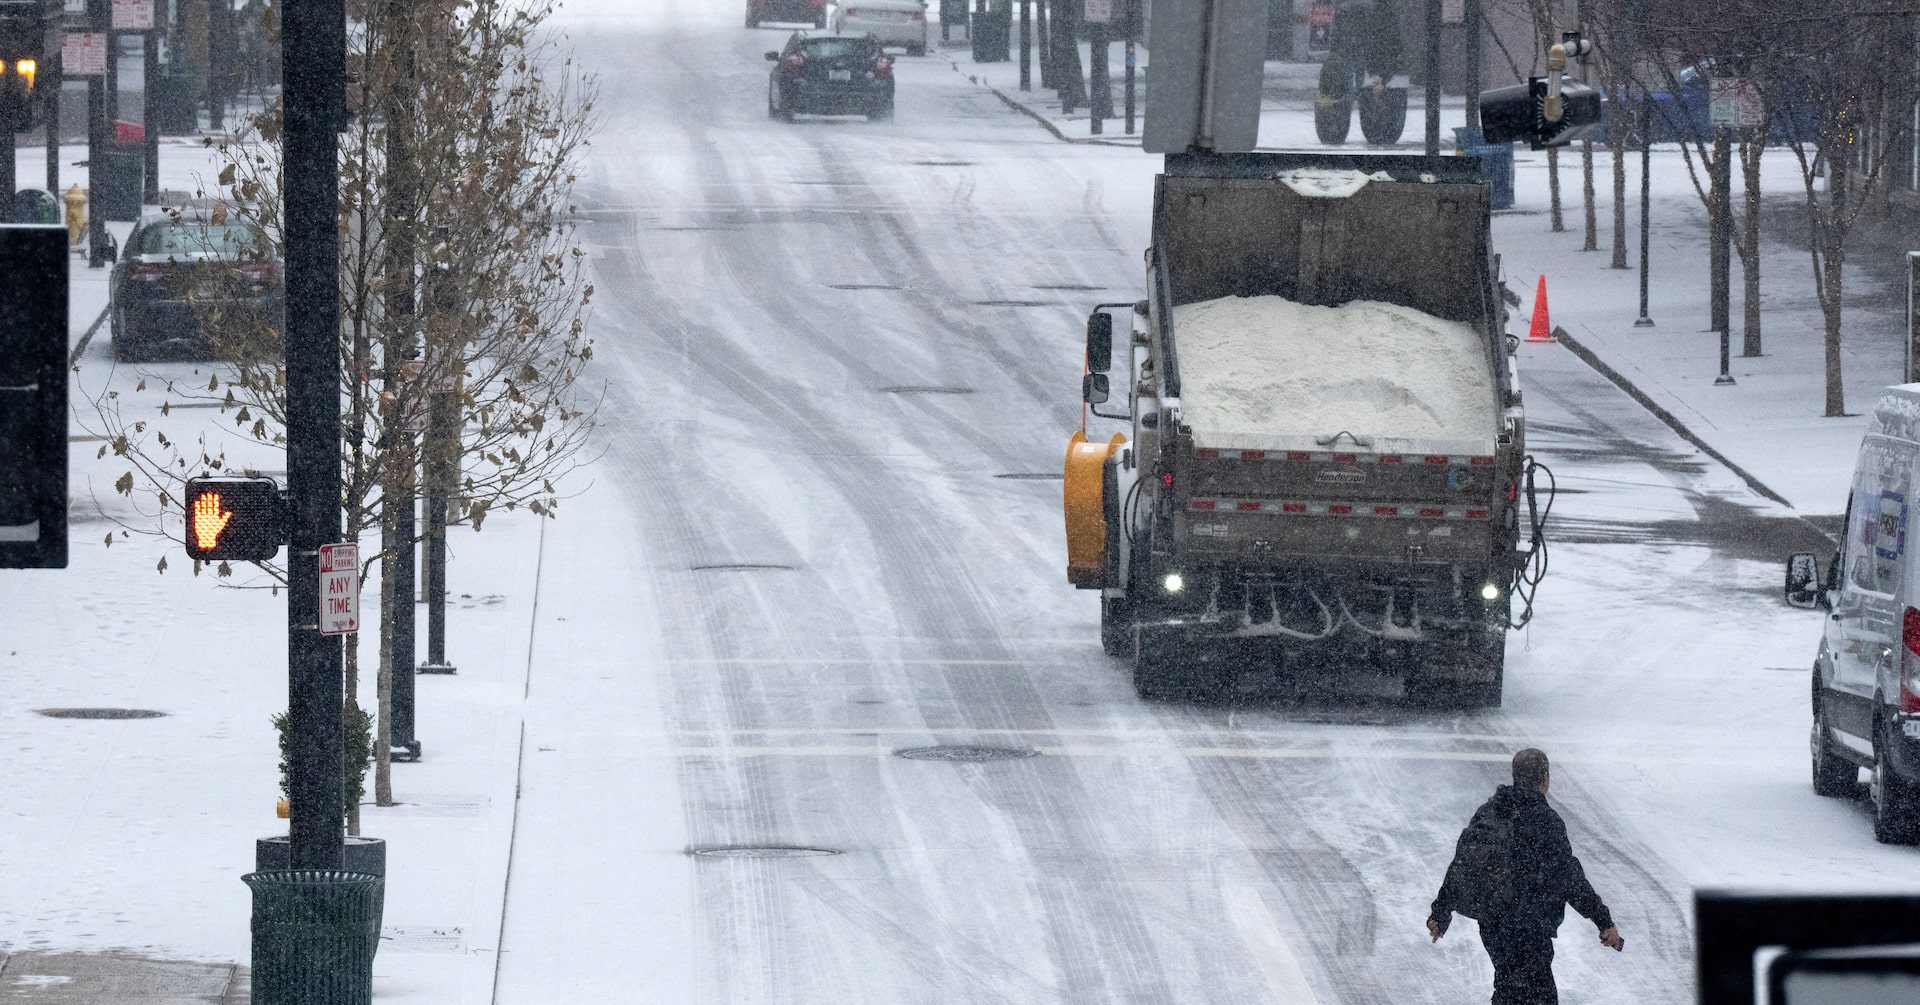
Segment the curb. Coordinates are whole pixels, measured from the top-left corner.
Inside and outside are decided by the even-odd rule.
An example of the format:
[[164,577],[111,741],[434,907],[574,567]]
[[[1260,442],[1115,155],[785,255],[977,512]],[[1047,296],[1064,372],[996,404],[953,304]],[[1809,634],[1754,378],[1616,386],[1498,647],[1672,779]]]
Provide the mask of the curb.
[[1754,492],[1791,510],[1796,509],[1787,499],[1772,490],[1750,473],[1711,446],[1666,409],[1570,335],[1564,328],[1556,326],[1552,333],[1555,339],[1564,345],[1576,356],[1614,384],[1683,439],[1734,473]]
[[966,76],[969,81],[985,88],[1008,107],[1034,120],[1058,140],[1074,145],[1092,145],[1121,148],[1137,148],[1140,143],[1083,137],[1069,137],[1053,121],[1016,98],[983,81],[977,73],[968,73],[955,59],[947,58],[955,72]]

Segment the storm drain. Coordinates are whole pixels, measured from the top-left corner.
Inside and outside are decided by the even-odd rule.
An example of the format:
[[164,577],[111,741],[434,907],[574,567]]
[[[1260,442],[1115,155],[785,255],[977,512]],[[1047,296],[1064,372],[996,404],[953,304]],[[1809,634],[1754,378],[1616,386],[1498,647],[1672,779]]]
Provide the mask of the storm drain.
[[905,759],[918,760],[974,763],[1004,760],[1023,759],[1037,756],[1039,752],[1035,749],[973,745],[942,745],[896,750],[895,755]]
[[793,571],[794,567],[789,565],[765,563],[716,563],[690,566],[688,571]]
[[973,303],[979,306],[1027,308],[1034,307],[1050,306],[1051,302],[1047,301],[1025,300],[980,300]]
[[867,290],[902,290],[906,287],[894,284],[868,284],[851,283],[847,284],[830,284],[830,288],[838,290],[854,291]]
[[142,709],[110,708],[49,708],[35,710],[37,714],[48,717],[67,719],[93,719],[106,720],[145,719],[163,717],[168,713],[158,711]]
[[704,858],[750,859],[764,859],[833,856],[841,854],[838,850],[806,846],[772,845],[741,845],[737,846],[712,846],[691,848],[689,854]]
[[1063,473],[1051,472],[1016,472],[995,474],[993,477],[1001,479],[1014,480],[1063,480]]
[[952,386],[925,386],[910,385],[882,387],[879,392],[889,394],[935,394],[962,395],[974,393],[974,389]]

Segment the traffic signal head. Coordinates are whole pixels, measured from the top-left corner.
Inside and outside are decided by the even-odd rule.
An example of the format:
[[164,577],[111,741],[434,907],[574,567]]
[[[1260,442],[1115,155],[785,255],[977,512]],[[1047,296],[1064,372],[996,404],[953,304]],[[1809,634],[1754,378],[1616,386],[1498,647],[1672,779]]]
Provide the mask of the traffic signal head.
[[188,557],[197,561],[265,561],[273,558],[288,537],[288,522],[279,487],[271,478],[207,477],[187,480],[184,500],[186,525],[184,536]]
[[1495,144],[1525,141],[1535,150],[1566,145],[1587,135],[1601,122],[1601,95],[1597,89],[1563,78],[1560,88],[1560,113],[1557,120],[1548,119],[1548,80],[1543,77],[1533,77],[1528,82],[1484,91],[1480,94],[1480,117],[1485,142]]

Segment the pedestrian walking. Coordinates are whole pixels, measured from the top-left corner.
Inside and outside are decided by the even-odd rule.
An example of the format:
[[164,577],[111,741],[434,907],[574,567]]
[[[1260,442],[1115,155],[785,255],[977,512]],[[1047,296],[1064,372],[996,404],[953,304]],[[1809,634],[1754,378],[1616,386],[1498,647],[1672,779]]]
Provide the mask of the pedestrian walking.
[[1435,943],[1447,932],[1455,912],[1475,918],[1494,970],[1492,1005],[1558,1005],[1557,990],[1552,972],[1553,942],[1568,905],[1598,926],[1600,943],[1619,952],[1625,944],[1606,906],[1591,885],[1572,850],[1563,820],[1546,800],[1550,779],[1548,756],[1531,747],[1515,754],[1512,761],[1513,785],[1501,785],[1476,812],[1461,835],[1438,896],[1433,902],[1426,928]]

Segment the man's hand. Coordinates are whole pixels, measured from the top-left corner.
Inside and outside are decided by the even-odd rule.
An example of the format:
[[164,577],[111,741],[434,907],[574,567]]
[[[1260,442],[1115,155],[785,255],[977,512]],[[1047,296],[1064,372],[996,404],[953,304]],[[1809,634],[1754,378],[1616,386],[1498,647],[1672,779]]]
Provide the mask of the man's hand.
[[1599,933],[1599,940],[1603,945],[1616,951],[1623,951],[1624,940],[1616,927],[1610,927]]
[[1437,943],[1443,935],[1443,930],[1437,921],[1429,917],[1426,923],[1427,929],[1431,937],[1432,942]]

